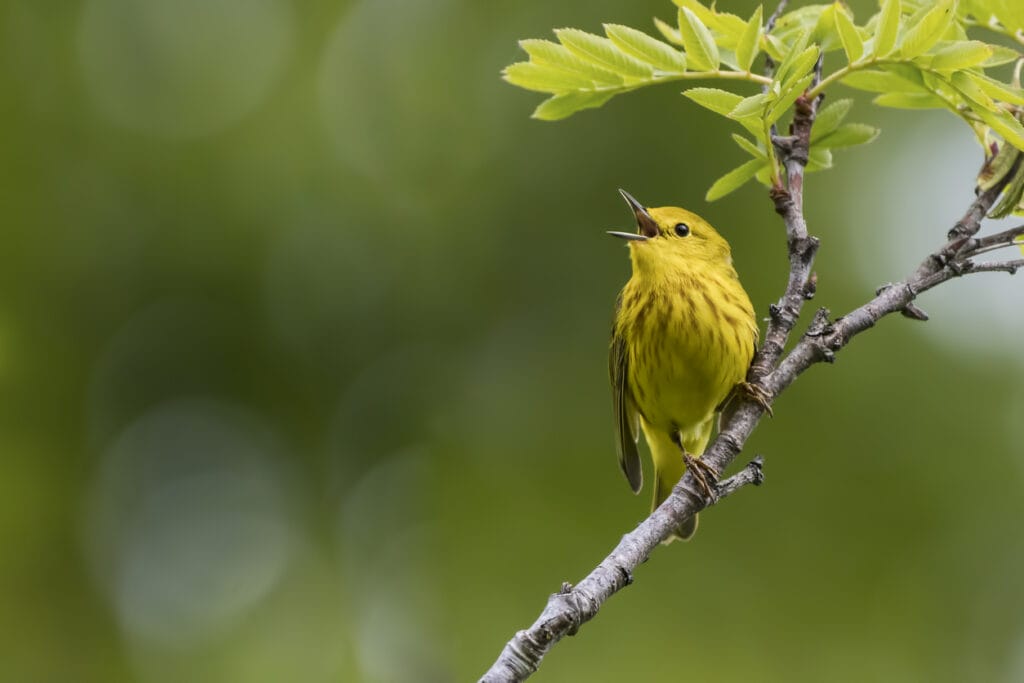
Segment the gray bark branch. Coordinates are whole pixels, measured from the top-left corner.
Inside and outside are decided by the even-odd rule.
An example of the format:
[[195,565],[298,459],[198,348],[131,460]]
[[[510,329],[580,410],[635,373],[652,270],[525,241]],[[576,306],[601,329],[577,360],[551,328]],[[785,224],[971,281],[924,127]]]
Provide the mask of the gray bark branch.
[[[997,185],[979,194],[947,235],[947,242],[927,257],[909,278],[880,288],[873,299],[834,321],[826,309],[818,310],[800,340],[783,356],[789,337],[800,316],[803,304],[814,296],[816,280],[812,268],[819,241],[809,234],[803,212],[803,183],[811,130],[818,103],[801,98],[797,103],[789,137],[775,139],[786,174],[786,188],[773,187],[771,196],[786,228],[790,268],[785,293],[771,308],[764,340],[751,365],[748,381],[756,390],[749,396],[741,396],[735,409],[701,459],[721,473],[735,460],[774,398],[791,385],[798,376],[817,363],[828,362],[857,335],[875,325],[883,317],[898,312],[920,321],[928,318],[914,303],[919,294],[952,279],[974,273],[999,271],[1013,274],[1024,266],[1024,259],[984,262],[973,260],[980,252],[1011,245],[1024,231],[1023,226],[975,239],[981,221],[1001,193],[1012,173]],[[688,518],[747,484],[762,482],[760,456],[735,475],[719,484],[717,500],[706,500],[688,469],[668,498],[620,542],[610,554],[576,586],[564,583],[560,592],[552,595],[540,616],[529,628],[520,631],[507,643],[498,659],[479,681],[483,683],[521,682],[537,670],[544,656],[563,636],[575,634],[582,624],[593,618],[607,599],[632,582],[634,569],[647,559],[651,552]]]
[[[623,536],[616,548],[587,576],[576,585],[564,583],[560,591],[550,596],[543,612],[529,628],[518,632],[506,645],[497,661],[480,680],[486,682],[522,681],[536,671],[543,657],[563,636],[575,634],[582,624],[593,618],[606,600],[633,581],[632,571],[648,558],[653,549],[677,528],[681,520],[713,503],[705,500],[697,490],[688,485],[686,502],[681,506],[666,501],[631,532]],[[759,485],[763,479],[761,458],[756,458],[742,470],[720,483],[717,490],[719,500],[750,484]]]

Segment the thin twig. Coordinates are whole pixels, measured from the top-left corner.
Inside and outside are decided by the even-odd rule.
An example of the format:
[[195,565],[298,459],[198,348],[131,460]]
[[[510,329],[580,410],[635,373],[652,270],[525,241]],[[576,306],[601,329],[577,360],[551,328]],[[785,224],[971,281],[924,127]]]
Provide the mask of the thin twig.
[[[787,6],[789,0],[780,0],[780,1],[773,13],[769,16],[764,29],[765,34],[770,33],[774,28],[775,24]],[[767,79],[772,79],[777,65],[771,56],[765,53],[765,66],[763,74]],[[769,133],[770,139],[774,139],[777,135],[777,126],[774,122],[769,129]],[[770,82],[762,85],[762,93],[768,94],[770,86]]]
[[786,169],[786,188],[772,187],[771,194],[777,212],[782,218],[786,228],[789,262],[789,276],[784,294],[769,310],[770,315],[763,342],[752,364],[748,379],[752,383],[759,383],[776,365],[784,350],[789,335],[796,323],[805,301],[815,296],[816,280],[812,274],[813,261],[819,244],[817,239],[809,235],[803,211],[804,170],[808,160],[811,131],[816,114],[816,102],[801,96],[796,102],[789,137],[774,142]]
[[986,272],[1006,272],[1012,275],[1016,273],[1019,269],[1024,268],[1024,259],[1016,259],[1012,260],[987,262],[971,262],[966,266],[965,272],[973,273]]
[[973,255],[976,256],[1012,247],[1024,247],[1024,242],[1012,243],[1014,242],[1006,242],[999,244],[995,244],[982,248],[978,248],[972,251]]
[[770,33],[774,28],[776,22],[785,10],[789,0],[780,0],[780,1],[776,8],[767,20],[765,28],[765,33]]
[[1017,237],[1024,235],[1024,225],[1015,227],[977,239],[974,243],[975,248],[974,254],[976,255],[986,248],[993,247],[1003,247],[1014,243]]
[[[1024,259],[977,263],[970,260],[975,254],[975,248],[963,248],[963,237],[952,239],[926,258],[913,274],[905,280],[881,288],[873,299],[831,323],[827,321],[817,329],[809,329],[801,340],[765,381],[766,389],[775,393],[781,392],[800,374],[817,362],[832,362],[837,351],[845,346],[858,334],[871,327],[884,316],[903,310],[922,293],[952,279],[971,273],[990,272],[1008,272],[1012,274],[1024,266]],[[978,195],[964,216],[950,231],[974,236],[980,228],[980,223],[1008,181],[1008,177],[995,187]],[[997,235],[991,235],[974,242],[990,244]],[[1001,239],[1012,239],[1010,230],[999,234]]]

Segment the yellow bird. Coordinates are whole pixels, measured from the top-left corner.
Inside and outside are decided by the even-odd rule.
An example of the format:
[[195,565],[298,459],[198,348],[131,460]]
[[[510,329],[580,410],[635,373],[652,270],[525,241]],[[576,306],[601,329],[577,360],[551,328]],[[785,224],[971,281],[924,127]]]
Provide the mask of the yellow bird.
[[[753,307],[734,269],[729,244],[708,222],[692,212],[676,207],[646,208],[625,191],[619,190],[636,215],[637,233],[609,231],[611,235],[628,240],[633,274],[618,297],[612,330],[609,365],[613,396],[619,462],[635,494],[642,487],[642,468],[636,446],[641,427],[653,457],[654,483],[652,510],[667,498],[689,464],[695,467],[695,477],[707,489],[707,474],[713,478],[718,474],[692,456],[701,456],[712,434],[716,416],[737,386],[745,386],[744,379],[757,345],[758,331]],[[676,530],[676,538],[690,539],[697,527],[697,515]]]

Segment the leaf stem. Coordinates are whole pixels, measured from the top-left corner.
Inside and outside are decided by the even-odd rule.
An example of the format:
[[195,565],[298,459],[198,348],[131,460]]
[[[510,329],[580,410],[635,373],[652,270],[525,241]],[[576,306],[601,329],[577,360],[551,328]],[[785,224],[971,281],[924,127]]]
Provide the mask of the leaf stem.
[[747,81],[751,83],[756,83],[760,85],[771,85],[771,79],[748,71],[725,71],[717,70],[715,71],[690,71],[680,74],[676,74],[675,79],[681,80],[714,79],[719,78],[728,81]]
[[660,82],[682,80],[710,80],[714,79],[746,81],[763,85],[771,85],[772,79],[747,71],[729,71],[715,70],[713,71],[689,71],[678,73],[669,72],[663,76],[655,76],[652,82],[656,83]]
[[[750,72],[714,70],[716,71],[658,72],[650,79],[632,83],[600,86],[590,89],[583,90],[578,92],[591,92],[619,94],[636,90],[651,85],[656,85],[661,83],[686,80],[711,80],[718,79],[750,82],[768,86],[772,83],[772,79]],[[564,94],[564,92],[555,92],[550,93],[554,95]]]

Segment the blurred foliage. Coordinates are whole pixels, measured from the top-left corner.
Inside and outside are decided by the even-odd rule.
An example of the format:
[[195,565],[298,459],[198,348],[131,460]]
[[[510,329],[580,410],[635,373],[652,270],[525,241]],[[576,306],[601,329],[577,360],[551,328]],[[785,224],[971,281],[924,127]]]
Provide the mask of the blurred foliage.
[[[705,188],[736,161],[721,151],[730,123],[694,106],[671,87],[646,90],[555,126],[528,120],[532,97],[500,82],[499,71],[517,56],[516,39],[562,25],[644,25],[665,10],[665,0],[507,3],[307,0],[86,0],[64,3],[14,0],[3,7],[0,195],[4,224],[0,264],[0,656],[5,681],[470,681],[489,664],[509,636],[537,615],[548,592],[583,575],[644,512],[647,500],[630,496],[615,463],[605,357],[611,302],[629,272],[625,252],[603,234],[632,220],[614,189],[623,186],[647,203],[688,205],[722,228],[759,311],[778,296],[786,267],[779,223],[763,190],[751,184],[712,208],[702,201]],[[886,321],[842,354],[836,366],[813,370],[787,393],[749,446],[767,456],[767,483],[709,512],[695,541],[660,550],[598,618],[549,657],[537,681],[673,680],[681,664],[695,680],[1020,680],[1024,675],[1024,550],[1014,540],[1024,507],[1020,443],[1020,283],[996,277],[946,286],[923,299],[933,322]],[[807,186],[811,230],[821,236],[819,302],[839,313],[914,266],[969,202],[979,156],[941,113],[903,114],[864,109],[867,122],[885,129],[880,143]],[[750,17],[755,3],[737,0],[719,8]],[[875,10],[852,2],[857,17]]]

